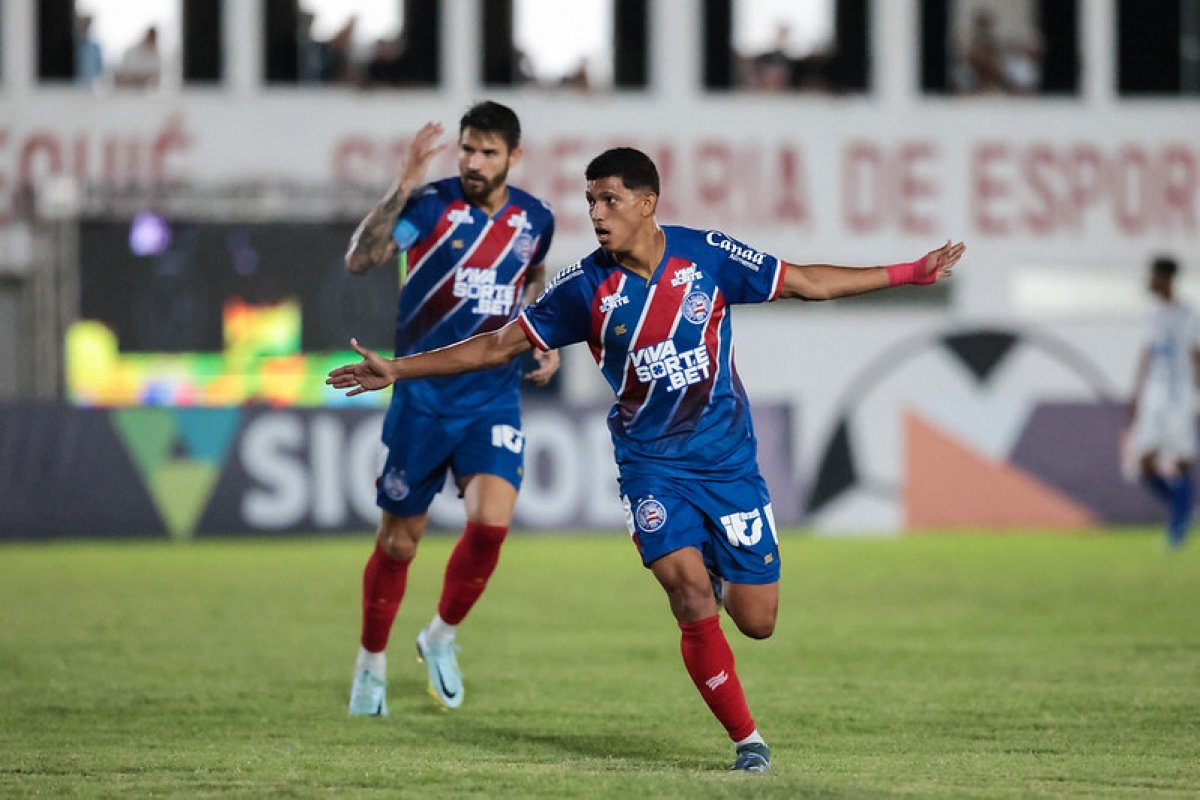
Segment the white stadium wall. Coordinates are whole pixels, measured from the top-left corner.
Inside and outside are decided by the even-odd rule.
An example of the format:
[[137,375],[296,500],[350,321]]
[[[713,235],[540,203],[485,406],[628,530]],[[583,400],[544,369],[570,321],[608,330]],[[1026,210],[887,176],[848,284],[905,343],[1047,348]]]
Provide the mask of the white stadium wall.
[[[753,398],[792,408],[792,451],[807,521],[827,531],[898,530],[908,527],[1018,524],[1069,527],[1133,519],[1146,510],[1140,499],[1129,499],[1130,512],[1103,511],[1069,488],[1072,469],[1106,487],[1115,472],[1118,419],[1112,412],[1133,378],[1142,276],[1148,258],[1163,251],[1179,255],[1186,272],[1200,274],[1200,107],[1195,101],[1117,101],[1112,91],[1111,1],[1082,1],[1084,74],[1078,98],[924,98],[915,91],[915,0],[874,3],[874,91],[865,97],[705,94],[698,86],[698,2],[653,2],[651,85],[646,92],[593,95],[538,91],[485,92],[472,78],[478,71],[472,3],[447,3],[443,91],[376,92],[264,88],[257,80],[255,3],[231,3],[226,87],[100,96],[68,87],[32,88],[30,54],[32,2],[4,2],[4,78],[0,104],[0,252],[16,252],[18,186],[47,188],[60,175],[77,181],[210,187],[258,181],[314,192],[349,183],[382,192],[400,165],[407,140],[426,119],[453,126],[467,104],[485,95],[514,106],[524,123],[526,153],[513,181],[554,204],[559,222],[549,266],[562,268],[593,248],[582,197],[584,164],[611,144],[634,144],[655,156],[664,175],[661,221],[715,228],[793,261],[872,264],[910,260],[948,239],[965,239],[969,250],[945,304],[793,304],[735,311],[738,365]],[[1113,461],[1105,467],[1067,447],[1055,454],[1067,471],[1054,480],[1013,460],[1035,412],[1063,408],[1066,419],[1091,419]],[[931,453],[954,452],[961,478],[987,476],[1008,493],[975,516],[933,518],[915,483],[939,480],[938,468],[913,455],[918,441]],[[580,405],[604,401],[606,391],[582,349],[565,359],[567,400]],[[840,425],[858,441],[852,479],[826,462]],[[1089,309],[1085,295],[1098,283],[1127,290],[1115,307],[1110,295]],[[822,474],[830,483],[818,508],[809,508]],[[432,172],[454,169],[448,153]]]

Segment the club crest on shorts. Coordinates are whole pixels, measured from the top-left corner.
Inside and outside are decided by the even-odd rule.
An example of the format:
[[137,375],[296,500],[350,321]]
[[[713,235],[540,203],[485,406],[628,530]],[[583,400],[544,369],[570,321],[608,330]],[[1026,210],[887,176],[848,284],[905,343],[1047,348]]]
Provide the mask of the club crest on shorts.
[[404,470],[398,470],[392,467],[381,477],[381,488],[384,494],[390,499],[397,502],[404,500],[410,494],[410,488],[407,482]]
[[686,295],[683,301],[682,309],[685,319],[694,324],[702,324],[708,320],[712,307],[712,301],[703,291],[695,290]]
[[667,512],[663,504],[652,497],[647,497],[638,504],[635,514],[636,521],[638,528],[646,532],[652,532],[657,530],[665,524],[667,517]]

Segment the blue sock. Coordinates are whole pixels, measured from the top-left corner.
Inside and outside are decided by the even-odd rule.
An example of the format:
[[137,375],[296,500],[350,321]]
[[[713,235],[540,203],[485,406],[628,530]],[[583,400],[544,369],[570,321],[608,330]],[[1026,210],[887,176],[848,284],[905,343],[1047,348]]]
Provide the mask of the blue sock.
[[1182,544],[1188,533],[1190,525],[1195,492],[1190,473],[1184,472],[1166,482],[1170,492],[1170,519],[1168,529],[1168,533],[1171,544],[1175,546]]
[[1143,485],[1145,486],[1160,499],[1168,503],[1172,502],[1173,492],[1172,488],[1164,478],[1156,472],[1151,472],[1143,475],[1142,480]]

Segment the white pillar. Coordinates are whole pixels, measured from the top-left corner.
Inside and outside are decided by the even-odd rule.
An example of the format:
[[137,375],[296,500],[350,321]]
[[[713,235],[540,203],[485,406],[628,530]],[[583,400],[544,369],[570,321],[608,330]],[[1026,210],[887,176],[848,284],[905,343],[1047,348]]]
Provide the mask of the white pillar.
[[921,94],[920,57],[922,44],[919,26],[920,9],[916,0],[872,0],[868,7],[869,21],[870,83],[869,92],[878,106],[890,108],[912,106]]
[[37,40],[35,0],[9,0],[0,3],[0,33],[3,37],[3,45],[0,50],[4,59],[0,68],[3,72],[0,82],[4,93],[10,97],[28,97],[36,80],[36,44]]
[[251,97],[259,93],[260,88],[265,82],[265,68],[267,44],[264,40],[264,22],[265,4],[260,2],[225,2],[222,8],[223,14],[221,39],[224,49],[223,56],[224,70],[223,81],[231,95],[237,98]]
[[440,58],[441,90],[443,94],[455,99],[455,106],[463,108],[475,98],[474,93],[481,91],[482,65],[482,34],[481,29],[483,9],[480,0],[452,0],[442,3]]
[[703,48],[703,8],[701,0],[649,0],[648,73],[648,89],[653,95],[675,98],[695,98],[703,92],[704,59]]
[[1083,0],[1080,5],[1079,48],[1081,59],[1081,95],[1086,104],[1093,108],[1108,107],[1112,105],[1116,94],[1117,76],[1116,3],[1112,0]]

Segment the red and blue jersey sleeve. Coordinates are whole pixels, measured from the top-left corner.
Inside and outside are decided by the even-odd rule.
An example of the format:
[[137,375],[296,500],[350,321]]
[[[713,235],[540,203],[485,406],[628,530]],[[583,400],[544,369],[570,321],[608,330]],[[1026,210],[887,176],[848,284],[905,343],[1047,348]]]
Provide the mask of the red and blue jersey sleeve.
[[710,230],[696,233],[702,235],[702,241],[695,244],[703,255],[705,267],[710,271],[725,297],[726,301],[732,304],[747,304],[768,302],[777,298],[782,288],[784,273],[784,262],[777,257],[732,238],[719,231]]
[[589,282],[580,263],[576,263],[560,272],[550,283],[535,303],[521,312],[518,321],[530,341],[541,350],[548,350],[587,340],[591,325],[591,293],[588,289]]
[[428,236],[433,231],[445,204],[440,202],[435,184],[428,184],[416,192],[409,198],[401,212],[393,229],[392,235],[400,249],[405,251]]

